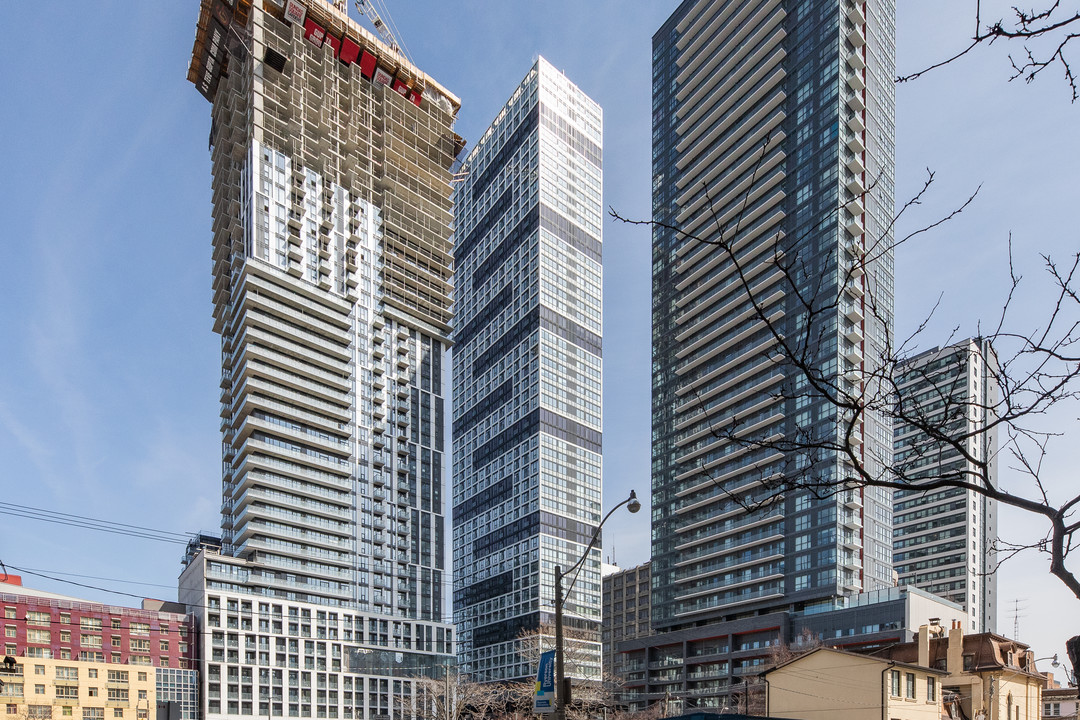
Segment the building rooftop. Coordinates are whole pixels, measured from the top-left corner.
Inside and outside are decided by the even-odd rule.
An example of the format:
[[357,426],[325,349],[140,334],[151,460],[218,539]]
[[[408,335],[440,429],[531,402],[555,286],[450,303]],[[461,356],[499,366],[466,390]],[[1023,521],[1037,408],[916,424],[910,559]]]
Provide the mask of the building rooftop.
[[160,607],[136,607],[124,605],[117,605],[41,590],[31,589],[19,584],[8,582],[0,583],[0,598],[13,600],[20,597],[30,600],[44,600],[51,601],[49,605],[60,605],[83,606],[83,609],[97,610],[114,613],[135,611],[154,612],[167,612],[173,614],[184,614],[183,610],[176,609],[180,606],[173,602],[148,599],[144,599],[142,603],[160,604]]
[[[448,101],[454,116],[460,108],[460,99],[416,66],[401,53],[350,18],[346,11],[341,10],[325,0],[288,0],[277,14],[284,20],[286,11],[295,7],[303,9],[301,22],[314,22],[324,32],[339,42],[346,36],[378,58],[379,62],[404,81],[410,87],[421,91],[432,90]],[[252,0],[236,0],[234,9],[214,0],[201,0],[200,13],[188,76],[189,80],[199,86],[201,77],[208,73],[215,76],[220,75],[224,68],[225,47],[244,39],[236,29],[246,27],[251,12]],[[215,29],[225,35],[215,35]]]

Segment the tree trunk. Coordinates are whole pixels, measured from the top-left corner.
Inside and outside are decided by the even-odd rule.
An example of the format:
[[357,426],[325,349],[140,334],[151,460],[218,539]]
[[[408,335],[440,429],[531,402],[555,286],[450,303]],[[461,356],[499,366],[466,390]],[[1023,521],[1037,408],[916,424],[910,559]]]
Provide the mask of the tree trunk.
[[1068,639],[1065,644],[1068,659],[1072,667],[1072,676],[1073,682],[1080,682],[1080,635]]

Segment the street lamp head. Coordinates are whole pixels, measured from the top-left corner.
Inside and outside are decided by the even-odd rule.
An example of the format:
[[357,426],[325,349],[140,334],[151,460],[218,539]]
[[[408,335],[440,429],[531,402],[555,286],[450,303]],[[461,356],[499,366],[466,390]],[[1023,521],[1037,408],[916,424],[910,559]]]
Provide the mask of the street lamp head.
[[635,491],[631,490],[630,496],[628,500],[627,507],[630,513],[637,513],[641,508],[641,504],[636,495]]

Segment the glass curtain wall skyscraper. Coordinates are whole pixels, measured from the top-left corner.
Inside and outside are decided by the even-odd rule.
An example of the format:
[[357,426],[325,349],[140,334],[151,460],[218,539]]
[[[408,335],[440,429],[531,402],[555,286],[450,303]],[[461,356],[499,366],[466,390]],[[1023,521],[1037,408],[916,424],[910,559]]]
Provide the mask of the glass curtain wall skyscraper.
[[[889,230],[893,207],[894,3],[887,0],[685,0],[654,37],[653,52],[653,312],[653,530],[652,561],[654,630],[672,630],[784,608],[814,612],[842,605],[844,596],[891,585],[891,492],[867,488],[819,498],[805,491],[787,493],[780,502],[748,515],[741,506],[761,500],[780,477],[804,475],[835,483],[853,474],[841,456],[824,452],[810,460],[767,444],[779,438],[815,437],[834,442],[843,437],[845,420],[835,406],[811,393],[795,368],[777,361],[777,340],[751,306],[744,282],[783,337],[813,337],[805,348],[811,366],[855,393],[873,368],[892,325],[892,259]],[[891,459],[891,426],[872,414],[850,431],[864,462],[873,472]],[[809,333],[800,298],[813,297],[816,310]]]
[[181,598],[200,616],[204,710],[207,717],[242,715],[357,718],[396,715],[412,684],[400,676],[432,671],[450,657],[453,632],[443,616],[444,558],[444,357],[451,325],[451,166],[463,144],[452,129],[460,102],[430,77],[346,16],[343,4],[313,0],[267,3],[202,1],[189,78],[211,103],[213,330],[221,336],[222,532],[220,549],[192,548],[181,581]]
[[[466,175],[455,191],[455,324],[453,356],[454,607],[461,669],[480,682],[534,677],[536,659],[522,656],[519,632],[553,631],[554,567],[568,568],[580,558],[601,518],[602,158],[602,109],[545,60],[539,58],[465,160]],[[580,647],[571,671],[578,677],[600,678],[601,562],[599,544],[586,560],[564,608],[570,642]]]

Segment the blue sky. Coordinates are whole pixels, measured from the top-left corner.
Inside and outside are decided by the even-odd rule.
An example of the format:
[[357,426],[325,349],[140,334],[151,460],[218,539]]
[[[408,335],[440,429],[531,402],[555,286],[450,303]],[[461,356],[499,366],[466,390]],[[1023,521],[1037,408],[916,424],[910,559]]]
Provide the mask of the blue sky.
[[[7,223],[2,235],[7,271],[0,287],[0,468],[4,502],[174,531],[217,530],[220,499],[217,337],[211,333],[209,105],[185,79],[197,14],[197,0],[143,3],[101,1],[96,3],[16,3],[5,12],[10,32],[0,49],[4,73],[0,119],[7,147],[0,187]],[[916,192],[928,166],[939,174],[932,196],[901,229],[933,220],[983,185],[975,205],[955,222],[897,252],[897,331],[910,331],[945,293],[922,347],[976,332],[1003,299],[1010,231],[1016,260],[1038,296],[1040,252],[1062,257],[1080,247],[1075,219],[1080,151],[1075,107],[1057,69],[1030,85],[1009,82],[1008,48],[999,44],[897,89],[897,200]],[[677,4],[674,0],[607,0],[530,2],[406,0],[389,6],[414,61],[463,99],[457,131],[469,140],[477,138],[540,53],[605,108],[605,203],[630,216],[647,217],[649,210],[651,36]],[[646,500],[649,487],[649,238],[646,229],[608,223],[605,228],[605,506],[622,500],[632,487]],[[18,567],[107,578],[73,580],[134,593],[171,597],[182,547],[0,515],[0,561]],[[1062,652],[1077,602],[1046,574],[1046,561],[1034,555],[1002,569],[998,629],[1012,635],[1014,599],[1021,600],[1020,639],[1033,644],[1039,656]],[[967,4],[901,0],[898,21],[898,70],[907,73],[960,48],[971,27]],[[648,558],[649,532],[647,511],[613,518],[605,532],[605,554],[627,567]],[[1080,449],[1067,438],[1053,446],[1047,467],[1061,489],[1074,488]],[[31,586],[115,602],[124,597],[28,577]],[[1010,539],[1028,538],[1032,526],[1022,514],[1002,512],[1002,533]],[[1049,421],[1075,438],[1078,411],[1074,406]],[[1003,483],[1020,483],[1015,473],[1004,472]]]

